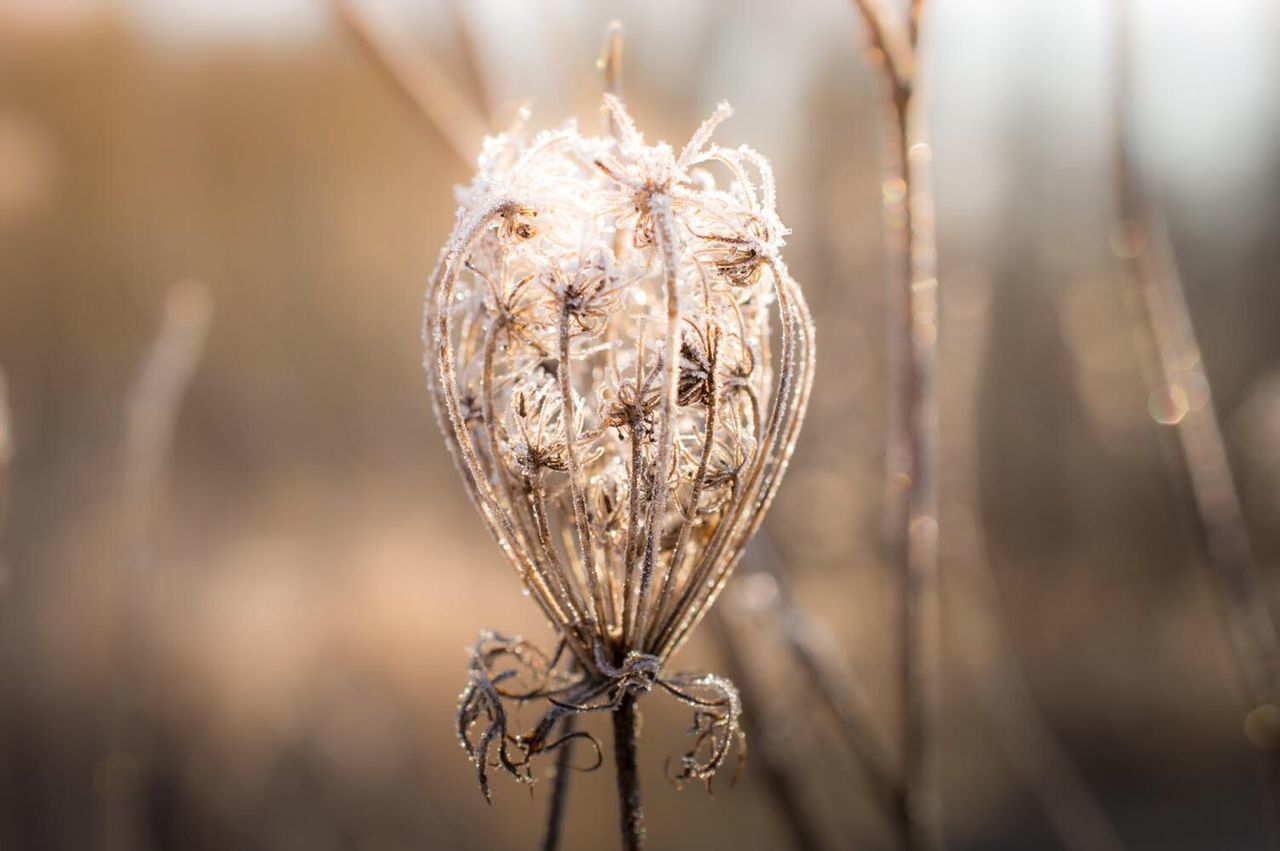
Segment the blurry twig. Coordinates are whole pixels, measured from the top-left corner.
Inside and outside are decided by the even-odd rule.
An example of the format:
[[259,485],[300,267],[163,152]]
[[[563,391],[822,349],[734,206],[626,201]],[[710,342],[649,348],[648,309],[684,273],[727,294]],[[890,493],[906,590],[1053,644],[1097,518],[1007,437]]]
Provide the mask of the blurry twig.
[[491,92],[481,49],[476,40],[472,21],[467,10],[468,3],[464,0],[451,0],[448,4],[453,26],[459,46],[462,61],[468,77],[471,81],[479,107],[477,114],[483,124],[487,124],[485,117],[494,115],[496,106]]
[[167,293],[162,321],[153,346],[141,363],[125,404],[123,444],[120,561],[123,574],[120,583],[125,595],[121,614],[120,669],[117,681],[117,712],[107,736],[104,764],[129,766],[132,774],[144,782],[135,783],[129,794],[107,797],[102,834],[102,847],[108,851],[144,851],[151,846],[149,825],[150,809],[144,795],[150,741],[139,717],[147,708],[150,683],[144,630],[149,612],[143,590],[156,588],[155,578],[145,575],[151,561],[154,538],[153,521],[162,491],[180,404],[204,349],[213,309],[211,294],[203,284],[187,280],[173,285]]
[[1181,447],[1231,632],[1250,696],[1256,704],[1275,699],[1280,659],[1275,625],[1265,601],[1242,510],[1179,272],[1171,247],[1166,224],[1143,190],[1134,160],[1129,114],[1132,82],[1131,49],[1126,2],[1116,3],[1114,127],[1115,139],[1115,175],[1120,217],[1114,249],[1128,264],[1138,307],[1149,339],[1144,351],[1148,376],[1155,392],[1171,393],[1180,404],[1189,401],[1188,389],[1202,393],[1202,404],[1187,404],[1176,424]]
[[709,618],[724,657],[729,676],[737,686],[744,709],[744,719],[757,761],[761,765],[765,787],[787,824],[795,851],[816,851],[824,846],[820,838],[821,832],[810,808],[810,803],[801,788],[800,779],[786,751],[777,741],[777,724],[764,698],[765,684],[757,681],[757,671],[744,661],[741,647],[742,637],[747,627],[738,623],[737,608],[726,599],[713,610]]
[[876,0],[853,0],[867,31],[871,65],[880,77],[883,146],[882,215],[889,266],[887,344],[889,353],[890,393],[884,512],[888,558],[901,581],[901,632],[902,774],[906,797],[901,829],[906,849],[942,846],[934,743],[938,714],[940,620],[938,595],[936,493],[937,428],[934,383],[938,323],[933,204],[928,170],[930,155],[920,95],[919,35],[925,2],[913,0],[905,25]]
[[569,713],[561,722],[559,736],[563,743],[558,749],[553,780],[551,797],[549,801],[545,833],[540,847],[542,851],[555,851],[559,848],[568,797],[570,773],[572,769],[572,746],[576,725],[576,717]]
[[0,532],[3,531],[9,510],[10,492],[10,464],[14,451],[14,443],[12,435],[12,421],[8,398],[7,383],[3,369],[0,369]]
[[162,487],[179,407],[188,384],[202,354],[212,314],[212,298],[206,285],[187,279],[174,285],[167,292],[162,322],[152,349],[142,362],[126,401],[124,427],[124,453],[122,462],[124,526],[123,535],[123,564],[136,570],[144,568],[153,535],[151,524]]
[[950,314],[944,357],[952,370],[951,401],[943,401],[954,416],[949,434],[951,457],[962,460],[952,466],[944,488],[954,509],[955,521],[947,524],[954,559],[947,571],[957,579],[946,584],[951,644],[990,723],[991,732],[1002,752],[1032,791],[1064,847],[1070,851],[1122,851],[1124,846],[1113,824],[1039,710],[1019,668],[1005,625],[1006,620],[998,589],[983,543],[977,516],[978,498],[976,429],[983,345],[987,332],[989,293],[966,276],[958,275],[950,282],[953,303],[964,307]]
[[905,818],[906,795],[900,778],[896,776],[892,763],[881,738],[869,725],[866,702],[856,683],[841,671],[836,659],[837,654],[832,636],[818,621],[801,613],[780,596],[782,626],[791,655],[837,723],[838,728],[854,756],[878,806],[894,826],[900,828]]
[[901,828],[904,819],[905,789],[894,767],[883,736],[872,727],[867,702],[855,680],[841,663],[836,642],[830,632],[820,620],[807,614],[793,603],[781,559],[771,539],[761,531],[752,551],[759,561],[761,573],[773,581],[772,593],[761,607],[773,616],[786,650],[805,681],[829,712],[870,788],[876,803],[895,828]]
[[356,0],[331,0],[336,18],[392,86],[401,95],[424,122],[443,136],[462,164],[472,163],[486,132],[486,120],[457,88],[442,69],[425,54],[409,57],[361,10]]
[[1273,843],[1280,848],[1280,733],[1276,720],[1280,698],[1280,641],[1259,574],[1211,391],[1166,223],[1143,188],[1135,157],[1131,118],[1133,76],[1129,2],[1118,0],[1114,5],[1114,84],[1113,93],[1114,176],[1120,217],[1113,235],[1113,251],[1129,264],[1130,303],[1136,315],[1144,370],[1153,393],[1164,394],[1173,407],[1173,418],[1195,505],[1206,540],[1208,560],[1252,710],[1245,728],[1270,763],[1263,771],[1266,805]]
[[[856,682],[841,669],[835,642],[820,621],[805,614],[791,602],[781,560],[765,532],[760,532],[751,551],[759,566],[751,576],[750,610],[771,621],[770,635],[776,634],[804,682],[830,714],[873,795],[875,803],[895,829],[901,830],[904,820],[905,791],[895,771],[881,735],[870,725],[870,712]],[[790,822],[800,821],[804,811],[795,811],[790,799],[804,799],[793,772],[788,770],[785,759],[778,755],[769,770],[769,786]],[[725,600],[722,633],[724,653],[731,660],[740,653],[733,640],[746,634],[735,611],[746,606],[741,595]],[[757,718],[759,727],[776,728],[783,725],[771,717],[769,704],[758,697],[759,688],[741,687],[746,716]],[[743,669],[740,680],[753,681],[754,672]],[[765,762],[771,762],[766,738]],[[811,827],[807,833],[817,835],[817,829]],[[803,834],[795,833],[798,845]]]
[[[619,98],[623,97],[622,80],[622,66],[624,42],[622,23],[616,20],[610,22],[607,27],[601,54],[597,62],[597,69],[601,72],[604,91]],[[608,129],[611,135],[618,136],[617,116],[602,105],[606,118]]]

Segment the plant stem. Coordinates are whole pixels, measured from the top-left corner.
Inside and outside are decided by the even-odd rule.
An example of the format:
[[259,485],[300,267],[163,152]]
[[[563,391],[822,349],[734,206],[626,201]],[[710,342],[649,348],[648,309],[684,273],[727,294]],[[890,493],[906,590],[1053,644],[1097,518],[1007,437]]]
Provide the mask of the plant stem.
[[[1141,365],[1151,391],[1181,402],[1173,420],[1196,511],[1203,532],[1209,568],[1251,708],[1250,718],[1267,718],[1280,699],[1280,639],[1254,551],[1226,445],[1167,225],[1143,184],[1135,155],[1132,116],[1134,77],[1130,2],[1114,2],[1112,127],[1114,175],[1119,220],[1113,235],[1113,251],[1128,264],[1129,289],[1128,300],[1137,325]],[[1264,810],[1272,847],[1280,849],[1280,751],[1272,734],[1253,741],[1262,753],[1261,780]],[[1199,386],[1202,398],[1199,404],[1188,403],[1188,388]]]
[[373,22],[355,0],[332,0],[332,7],[339,23],[352,37],[371,62],[425,124],[441,134],[461,165],[470,166],[487,130],[487,121],[475,106],[458,88],[443,69],[427,54],[410,55],[396,46],[383,27]]
[[644,846],[644,821],[637,767],[638,716],[636,709],[636,697],[628,692],[623,697],[618,707],[613,713],[614,738],[620,811],[621,847],[624,851],[641,851]]
[[774,728],[783,720],[772,717],[772,709],[765,699],[755,673],[745,659],[740,644],[742,633],[734,622],[738,615],[730,613],[731,600],[726,600],[710,612],[709,621],[716,635],[731,678],[737,686],[744,708],[744,723],[749,725],[748,734],[754,753],[761,754],[761,779],[788,827],[794,851],[815,851],[824,847],[818,822],[811,813],[802,786],[785,749],[779,746]]
[[[568,795],[573,743],[566,740],[558,749],[551,797],[549,802],[546,829],[540,851],[558,851]],[[567,715],[561,723],[560,737],[564,739],[572,735],[576,725],[574,715]]]
[[890,395],[884,513],[888,560],[898,573],[901,585],[900,643],[901,649],[900,682],[902,710],[902,779],[907,795],[899,828],[904,849],[941,847],[941,837],[936,808],[936,753],[934,742],[938,713],[940,619],[937,560],[937,431],[934,374],[938,334],[937,286],[933,215],[928,164],[930,154],[919,100],[918,37],[924,1],[912,3],[907,27],[892,19],[877,0],[853,0],[865,24],[876,60],[869,64],[879,73],[883,146],[882,216],[889,269],[887,338]]

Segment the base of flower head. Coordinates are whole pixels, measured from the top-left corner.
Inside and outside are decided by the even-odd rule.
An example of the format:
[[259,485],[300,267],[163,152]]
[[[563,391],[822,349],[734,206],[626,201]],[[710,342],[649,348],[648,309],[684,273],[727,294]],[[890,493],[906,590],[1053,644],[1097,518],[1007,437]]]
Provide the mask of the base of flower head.
[[[530,642],[483,630],[470,651],[468,683],[459,697],[457,731],[462,745],[475,764],[481,793],[490,801],[489,768],[502,768],[520,783],[533,783],[532,757],[552,752],[578,738],[588,741],[594,752],[594,763],[580,770],[598,769],[603,759],[599,741],[581,730],[555,738],[553,731],[564,717],[591,712],[616,711],[627,694],[638,695],[658,687],[694,710],[694,722],[689,731],[695,742],[674,764],[668,763],[668,778],[679,788],[693,779],[705,783],[710,792],[712,780],[736,744],[739,770],[745,757],[745,736],[741,728],[741,702],[736,688],[728,679],[712,674],[676,674],[664,677],[658,657],[633,650],[615,667],[596,646],[594,671],[586,671],[567,656],[563,640],[551,656]],[[546,702],[546,710],[532,728],[522,733],[512,733],[506,704],[521,705],[536,701]]]

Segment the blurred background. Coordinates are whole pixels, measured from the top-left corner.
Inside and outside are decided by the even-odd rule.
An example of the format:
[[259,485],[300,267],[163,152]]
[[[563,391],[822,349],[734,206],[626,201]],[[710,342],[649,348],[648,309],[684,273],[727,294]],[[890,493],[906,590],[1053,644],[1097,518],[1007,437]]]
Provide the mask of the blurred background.
[[[549,634],[466,500],[429,411],[419,339],[424,284],[453,220],[452,185],[468,177],[443,138],[406,107],[319,0],[1,0],[0,5],[0,358],[10,416],[0,419],[0,457],[10,456],[0,532],[0,849],[448,849],[537,847],[549,783],[528,790],[499,777],[488,808],[452,729],[469,643],[486,626],[545,640]],[[1172,422],[1204,400],[1194,392],[1172,411],[1144,382],[1113,239],[1111,5],[1105,0],[937,0],[925,31],[941,262],[942,561],[946,587],[941,794],[954,849],[1059,848],[1018,746],[1009,747],[992,665],[1047,725],[1123,843],[1134,849],[1262,848],[1266,843],[1255,756],[1243,729],[1244,695],[1213,588]],[[527,98],[537,127],[598,122],[596,59],[607,20],[626,25],[625,92],[645,134],[680,144],[721,98],[739,110],[717,137],[762,149],[778,169],[780,214],[792,231],[785,257],[818,316],[818,379],[800,449],[765,527],[799,604],[822,620],[869,700],[874,725],[895,728],[895,582],[880,558],[879,523],[886,401],[876,82],[864,66],[859,18],[843,0],[655,2],[366,0],[360,6],[409,53],[428,56],[500,127]],[[1262,575],[1273,588],[1280,538],[1280,11],[1267,0],[1134,2],[1134,129],[1142,177],[1166,213]],[[781,849],[789,839],[751,757],[736,788],[676,790],[662,780],[663,759],[680,751],[688,710],[653,696],[645,701],[642,767],[652,848]],[[826,758],[805,701],[779,685],[783,734],[811,776],[830,847],[893,847],[855,772]],[[566,849],[614,847],[616,808],[610,768],[573,776]],[[724,671],[723,650],[706,629],[678,659],[682,667]]]

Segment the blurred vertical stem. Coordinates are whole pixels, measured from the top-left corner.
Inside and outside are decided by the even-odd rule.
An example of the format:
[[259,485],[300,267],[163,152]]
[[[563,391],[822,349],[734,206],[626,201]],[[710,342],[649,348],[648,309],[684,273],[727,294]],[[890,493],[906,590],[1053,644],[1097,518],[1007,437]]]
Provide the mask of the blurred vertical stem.
[[882,212],[887,260],[887,332],[890,400],[884,497],[884,529],[888,562],[895,568],[901,584],[900,659],[902,777],[907,796],[899,828],[904,849],[940,848],[934,740],[938,714],[940,618],[937,561],[936,474],[937,438],[934,367],[938,334],[937,281],[935,272],[934,219],[929,168],[930,155],[919,89],[918,45],[924,0],[912,0],[906,24],[891,16],[878,0],[853,0],[868,36],[867,64],[879,74],[882,118]]
[[1128,265],[1128,301],[1134,317],[1142,365],[1153,399],[1158,399],[1170,409],[1169,422],[1175,426],[1196,509],[1205,537],[1210,569],[1251,706],[1244,731],[1265,756],[1261,774],[1268,823],[1274,847],[1280,848],[1280,710],[1276,707],[1280,675],[1280,645],[1259,573],[1215,406],[1167,227],[1143,188],[1135,156],[1132,126],[1133,52],[1129,0],[1117,0],[1113,5],[1113,135],[1114,177],[1119,219],[1112,233],[1112,250]]
[[10,476],[9,465],[13,453],[12,422],[8,401],[7,384],[4,372],[0,367],[0,534],[3,531],[9,508],[9,488]]
[[[621,845],[623,851],[638,851],[644,846],[644,830],[637,762],[638,718],[635,695],[626,692],[613,714],[615,754],[620,813]],[[604,91],[615,96],[622,96],[622,63],[624,39],[621,22],[611,21],[606,29],[604,43],[598,67],[602,74]],[[608,119],[608,131],[617,137],[619,129],[611,110]],[[615,234],[615,249],[621,247],[619,235]],[[623,599],[624,610],[630,601]]]
[[106,737],[102,760],[129,765],[141,781],[128,796],[104,799],[98,846],[105,851],[145,851],[157,843],[151,827],[157,816],[149,789],[164,761],[147,718],[155,682],[152,642],[146,630],[158,606],[156,598],[164,578],[152,570],[155,552],[156,514],[160,512],[178,417],[185,394],[202,357],[213,313],[213,298],[208,288],[198,281],[185,280],[172,285],[166,293],[164,312],[153,344],[140,363],[124,408],[121,468],[119,586],[123,592],[119,642],[120,659],[115,684],[115,708]]
[[569,775],[571,770],[572,740],[576,725],[575,716],[571,714],[565,717],[561,724],[560,734],[562,743],[558,749],[551,797],[548,806],[546,829],[541,847],[542,851],[555,851],[559,848],[569,789]]
[[471,165],[486,133],[487,122],[480,112],[457,87],[444,70],[425,54],[410,56],[396,47],[389,36],[371,20],[355,0],[330,0],[336,20],[351,37],[394,90],[402,97],[427,126],[442,136],[461,164]]
[[739,624],[734,602],[732,598],[722,600],[711,612],[708,619],[715,632],[731,680],[737,685],[744,709],[744,718],[754,753],[760,754],[765,786],[787,825],[795,851],[816,851],[823,847],[820,828],[809,809],[809,803],[784,748],[779,746],[774,728],[780,722],[764,694],[767,684],[758,681],[758,674],[746,660],[741,646],[743,637],[751,627],[747,624]]

